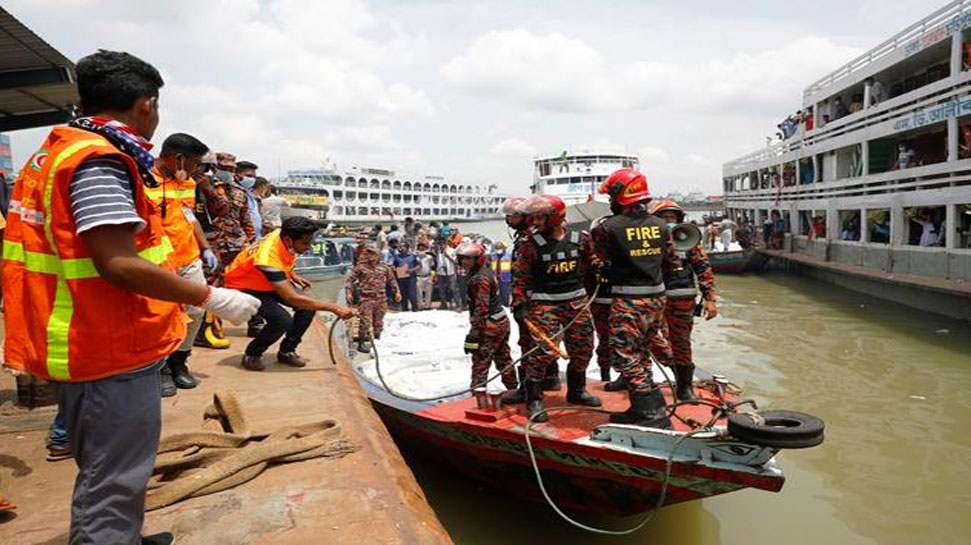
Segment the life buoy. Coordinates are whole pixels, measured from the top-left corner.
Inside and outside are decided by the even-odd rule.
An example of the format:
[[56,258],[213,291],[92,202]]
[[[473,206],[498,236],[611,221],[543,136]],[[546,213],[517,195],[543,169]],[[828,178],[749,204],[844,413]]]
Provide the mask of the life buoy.
[[735,438],[755,445],[778,448],[806,448],[818,445],[823,442],[825,424],[820,418],[801,412],[786,410],[766,410],[753,413],[738,413],[730,415],[728,421],[728,431]]

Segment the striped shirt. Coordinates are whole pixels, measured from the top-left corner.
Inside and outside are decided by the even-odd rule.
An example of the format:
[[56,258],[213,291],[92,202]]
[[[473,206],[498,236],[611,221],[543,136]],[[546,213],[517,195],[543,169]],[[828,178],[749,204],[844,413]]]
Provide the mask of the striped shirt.
[[69,197],[78,235],[92,228],[107,225],[133,225],[137,233],[147,224],[137,213],[133,201],[133,193],[129,173],[124,163],[117,159],[106,158],[84,160],[76,170],[69,186]]

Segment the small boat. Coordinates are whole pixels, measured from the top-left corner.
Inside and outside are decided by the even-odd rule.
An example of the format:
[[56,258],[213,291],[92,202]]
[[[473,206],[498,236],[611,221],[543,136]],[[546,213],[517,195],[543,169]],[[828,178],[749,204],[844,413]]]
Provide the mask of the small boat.
[[[556,505],[573,513],[597,513],[624,516],[648,511],[659,504],[669,505],[749,488],[778,492],[786,480],[774,457],[781,447],[810,447],[822,441],[822,422],[808,415],[787,412],[782,434],[791,433],[797,441],[778,441],[769,425],[745,425],[746,417],[737,415],[712,421],[712,404],[723,406],[741,401],[724,380],[699,372],[695,390],[705,404],[677,406],[673,431],[609,423],[606,414],[569,411],[564,389],[545,393],[544,405],[549,410],[550,422],[530,425],[532,455],[524,437],[528,421],[524,405],[486,406],[468,393],[436,401],[415,401],[392,395],[375,377],[372,361],[354,363],[355,375],[401,449],[412,455],[421,456],[507,494],[541,502],[545,496],[537,482],[535,463],[546,492]],[[407,337],[424,339],[421,349],[401,343],[401,351],[385,354],[391,377],[400,369],[414,377],[415,384],[426,383],[459,367],[448,368],[448,358],[435,351],[436,344],[460,329],[461,314],[453,325],[446,317],[436,325],[434,317],[403,317],[403,328],[416,327]],[[629,405],[626,392],[604,392],[602,382],[588,379],[588,392],[601,397],[605,411],[625,411]],[[401,334],[393,320],[387,325],[379,347],[388,337]],[[669,404],[673,401],[669,385],[660,386]],[[436,339],[424,332],[420,323],[435,330]],[[739,432],[739,422],[754,433]],[[501,396],[491,395],[493,403]]]
[[340,237],[316,236],[313,242],[311,252],[305,255],[298,256],[295,266],[295,271],[308,280],[320,280],[341,277],[347,274],[353,264],[353,249],[355,242],[354,238]]
[[765,256],[751,248],[743,250],[713,251],[708,253],[709,260],[713,271],[717,274],[740,274],[750,272],[758,272],[764,265],[767,260]]

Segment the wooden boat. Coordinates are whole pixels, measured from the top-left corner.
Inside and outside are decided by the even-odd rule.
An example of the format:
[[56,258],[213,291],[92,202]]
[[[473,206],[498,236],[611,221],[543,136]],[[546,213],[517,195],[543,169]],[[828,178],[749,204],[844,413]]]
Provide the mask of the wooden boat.
[[712,269],[717,274],[738,274],[750,272],[759,272],[765,264],[767,260],[766,256],[751,248],[744,250],[740,250],[709,252],[708,254]]
[[[532,443],[545,487],[556,503],[572,512],[628,515],[651,510],[659,498],[669,454],[673,460],[664,506],[749,488],[778,492],[786,479],[774,459],[779,448],[757,445],[728,436],[724,417],[716,422],[713,429],[685,438],[693,425],[711,419],[711,408],[699,405],[677,407],[674,431],[608,423],[606,414],[550,410],[550,422],[531,426]],[[527,421],[523,405],[481,410],[472,396],[435,403],[413,402],[399,399],[358,373],[358,377],[376,410],[400,447],[409,454],[427,457],[459,473],[507,493],[536,501],[542,498],[524,438]],[[605,392],[600,381],[589,381],[588,391],[601,397],[605,410],[624,411],[629,405],[626,392]],[[545,393],[546,408],[565,406],[565,390]],[[695,388],[703,399],[718,403],[713,381]],[[735,397],[725,393],[725,402],[737,401]],[[670,390],[663,386],[667,400],[671,402]],[[823,440],[820,426],[818,441]]]

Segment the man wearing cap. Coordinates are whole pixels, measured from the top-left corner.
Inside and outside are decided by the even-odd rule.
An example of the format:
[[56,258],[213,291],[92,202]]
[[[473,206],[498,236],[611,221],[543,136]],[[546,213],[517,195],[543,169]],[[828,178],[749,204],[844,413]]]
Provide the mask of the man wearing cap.
[[215,233],[213,245],[223,267],[227,267],[243,249],[257,237],[250,213],[246,193],[234,182],[234,174],[237,167],[236,157],[232,154],[219,151],[216,155],[216,165],[212,183],[200,183],[205,198],[208,211]]

